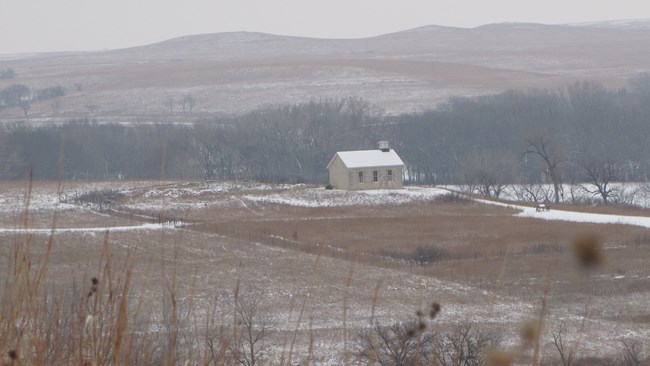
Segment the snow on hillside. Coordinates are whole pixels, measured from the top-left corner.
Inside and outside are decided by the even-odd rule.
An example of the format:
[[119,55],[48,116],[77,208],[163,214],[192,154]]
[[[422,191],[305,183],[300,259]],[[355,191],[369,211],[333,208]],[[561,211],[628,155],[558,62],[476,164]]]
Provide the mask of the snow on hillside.
[[[29,211],[51,211],[90,210],[94,212],[100,208],[89,205],[77,205],[64,199],[88,192],[112,189],[123,194],[125,198],[114,203],[112,207],[119,210],[152,211],[198,209],[211,206],[223,207],[256,204],[314,208],[325,207],[401,205],[416,202],[429,201],[451,192],[463,193],[459,187],[450,186],[444,188],[422,187],[408,187],[397,190],[380,190],[358,191],[328,190],[323,188],[298,184],[273,185],[254,182],[119,182],[81,183],[73,182],[64,187],[60,196],[55,185],[34,185],[29,202]],[[537,212],[532,201],[521,197],[521,187],[509,187],[500,197],[513,203],[504,203],[478,199],[474,201],[484,204],[497,205],[517,209],[516,216],[529,218],[603,224],[625,224],[650,228],[650,217],[597,214],[556,210]],[[647,184],[616,184],[616,194],[612,198],[615,202],[646,208],[650,208],[650,190]],[[0,213],[19,214],[24,211],[26,202],[24,198],[27,187],[20,185],[4,188],[0,194]],[[583,189],[568,186],[564,188],[564,202],[580,202],[595,197]],[[529,202],[528,207],[517,202]],[[123,230],[134,230],[133,226]]]
[[290,190],[278,193],[250,195],[246,195],[241,198],[253,202],[278,204],[301,207],[324,207],[347,206],[364,206],[397,205],[417,201],[423,201],[430,200],[438,196],[450,193],[446,190],[437,188],[408,187],[400,190],[379,190],[357,191],[327,190],[323,188],[309,188],[298,190]]
[[[47,211],[56,210],[63,211],[80,209],[80,206],[65,201],[70,201],[75,197],[93,191],[111,190],[123,192],[128,194],[145,186],[151,186],[153,182],[113,181],[102,182],[82,181],[71,181],[62,183],[60,189],[56,182],[33,182],[31,187],[23,182],[13,182],[4,184],[0,192],[0,213],[11,214],[16,214],[23,213],[27,207],[30,212],[39,211]],[[26,200],[27,192],[30,192],[29,200]]]
[[603,28],[618,29],[629,29],[646,30],[650,30],[650,19],[627,19],[623,20],[617,20],[594,22],[587,22],[583,23],[567,24],[568,26],[581,27]]
[[[257,185],[250,183],[246,186],[230,183],[225,183],[210,188],[198,187],[148,191],[144,196],[182,198],[183,195],[199,195],[205,193],[218,193],[245,192],[237,196],[211,197],[211,204],[223,204],[249,202],[261,204],[271,204],[313,208],[322,207],[363,206],[383,206],[398,205],[421,201],[428,201],[456,190],[452,189],[425,187],[408,187],[397,190],[379,190],[357,191],[329,190],[301,185],[283,185],[279,186]],[[476,199],[476,202],[513,208],[519,211],[515,216],[540,219],[603,224],[626,224],[650,228],[650,217],[597,214],[557,210],[538,212],[534,207]],[[616,188],[621,195],[627,197],[630,202],[626,203],[648,208],[650,198],[639,192],[645,192],[645,185],[633,184],[624,185],[620,184]],[[506,199],[515,200],[514,190],[510,189],[505,193]],[[587,197],[592,196],[583,190],[572,194],[581,194]],[[171,207],[182,204],[182,200],[178,202],[167,202]],[[193,203],[200,205],[207,205],[202,201]],[[193,204],[187,201],[184,207]]]
[[[110,231],[111,232],[128,232],[146,230],[161,230],[165,228],[173,228],[173,226],[164,224],[142,224],[144,225],[123,226],[101,227],[68,228],[56,228],[55,231],[57,234],[64,233],[93,233]],[[26,229],[20,228],[0,228],[0,234],[22,233],[39,234],[44,234],[48,235],[52,233],[52,229],[36,229],[30,228]]]
[[608,224],[620,224],[638,226],[650,228],[650,217],[631,216],[587,213],[561,210],[539,211],[534,207],[530,207],[513,204],[504,203],[486,200],[476,199],[477,202],[511,208],[521,211],[514,216],[521,217],[549,220],[577,222],[585,223]]
[[204,183],[183,183],[166,186],[151,187],[144,190],[143,196],[147,198],[159,198],[163,197],[172,198],[192,197],[210,194],[229,193],[243,191],[266,191],[279,188],[296,187],[292,185],[275,185],[253,182],[208,182]]

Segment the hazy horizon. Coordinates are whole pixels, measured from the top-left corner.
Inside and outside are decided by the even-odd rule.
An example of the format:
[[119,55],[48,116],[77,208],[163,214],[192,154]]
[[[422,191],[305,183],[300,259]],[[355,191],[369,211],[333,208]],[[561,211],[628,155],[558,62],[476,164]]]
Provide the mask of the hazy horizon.
[[244,0],[233,3],[223,1],[193,0],[180,5],[176,2],[147,0],[132,2],[121,0],[100,3],[77,0],[54,2],[47,0],[34,0],[18,1],[10,0],[3,4],[0,14],[0,54],[82,51],[125,48],[149,44],[187,35],[243,31],[316,38],[365,38],[430,25],[471,28],[487,24],[510,22],[520,23],[562,24],[650,18],[650,7],[643,1],[603,1],[596,4],[586,0],[576,0],[569,4],[556,0],[533,4],[514,0],[499,0],[488,3],[468,0],[446,0],[436,1],[408,0],[397,3],[386,0],[360,0],[353,2],[338,0],[323,2],[299,0]]

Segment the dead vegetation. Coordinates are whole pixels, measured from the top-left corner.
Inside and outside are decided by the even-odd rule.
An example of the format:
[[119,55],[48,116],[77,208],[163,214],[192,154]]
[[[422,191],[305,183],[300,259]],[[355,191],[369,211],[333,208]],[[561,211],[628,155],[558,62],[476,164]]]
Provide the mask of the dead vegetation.
[[[171,365],[286,364],[303,361],[310,364],[354,363],[463,365],[505,364],[647,365],[644,316],[650,287],[647,282],[648,239],[644,229],[621,226],[548,222],[513,218],[509,210],[447,199],[392,207],[358,207],[318,209],[267,208],[236,222],[214,218],[218,234],[185,229],[145,233],[119,233],[34,235],[30,233],[2,235],[2,266],[7,269],[1,289],[0,345],[9,364],[148,364]],[[368,258],[391,244],[409,257],[387,262]],[[527,336],[518,336],[518,328],[533,314],[544,322]],[[430,318],[425,310],[413,321],[408,315],[433,299],[443,303]],[[34,227],[38,218],[25,211],[21,220],[24,228]],[[559,318],[577,318],[558,332]],[[59,216],[50,211],[49,227],[57,226]],[[574,240],[576,231],[597,235]],[[533,357],[534,344],[539,344],[539,357]],[[261,241],[257,229],[267,230]],[[331,252],[325,244],[338,244]],[[206,215],[199,210],[194,217]]]

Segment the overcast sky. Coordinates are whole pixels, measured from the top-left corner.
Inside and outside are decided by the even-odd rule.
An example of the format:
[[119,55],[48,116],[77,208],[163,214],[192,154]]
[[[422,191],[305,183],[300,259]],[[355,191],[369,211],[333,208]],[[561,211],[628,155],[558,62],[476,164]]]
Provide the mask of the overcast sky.
[[0,54],[34,52],[92,50],[124,48],[152,43],[184,35],[233,31],[256,31],[276,34],[328,38],[353,38],[373,36],[432,24],[467,28],[495,22],[534,22],[550,24],[626,19],[650,18],[650,0],[312,0],[78,0],[0,0]]

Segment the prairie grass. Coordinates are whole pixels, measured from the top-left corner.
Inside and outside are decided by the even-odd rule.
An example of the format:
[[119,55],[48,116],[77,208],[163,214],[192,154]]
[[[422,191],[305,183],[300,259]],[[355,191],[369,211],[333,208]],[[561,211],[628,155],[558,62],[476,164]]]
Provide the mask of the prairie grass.
[[[0,235],[3,266],[6,270],[1,289],[0,345],[9,362],[26,365],[57,364],[221,365],[242,364],[245,346],[262,334],[258,349],[259,364],[363,364],[355,346],[357,330],[411,321],[416,309],[427,309],[433,300],[440,303],[439,314],[427,326],[426,330],[449,335],[455,323],[468,322],[478,330],[503,329],[504,341],[491,356],[493,361],[521,364],[555,364],[558,353],[550,337],[560,319],[569,316],[579,319],[565,327],[565,349],[574,349],[573,364],[607,358],[617,363],[621,335],[629,331],[642,334],[647,323],[645,311],[650,287],[646,279],[650,246],[644,245],[647,230],[615,225],[604,226],[513,218],[509,210],[471,203],[439,201],[392,207],[356,207],[309,209],[254,206],[236,213],[236,221],[224,211],[211,219],[209,227],[140,232],[35,235],[28,228],[76,224],[94,226],[99,222],[140,224],[138,216],[103,217],[87,212],[25,212],[13,219],[25,232]],[[602,266],[586,274],[574,260],[572,242],[576,232],[594,233],[602,245]],[[382,261],[381,250],[398,250],[409,254],[432,244],[453,256],[413,266],[407,261]],[[245,327],[243,319],[252,296],[255,301],[252,326]],[[209,209],[187,213],[196,220],[207,220]],[[532,317],[535,325],[521,338],[519,332]],[[28,202],[33,187],[27,185],[25,198]],[[633,351],[642,356],[643,343]],[[537,356],[533,356],[532,344],[537,343]]]

